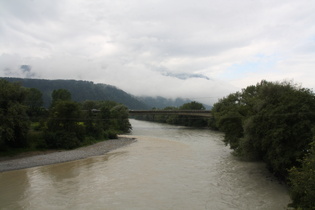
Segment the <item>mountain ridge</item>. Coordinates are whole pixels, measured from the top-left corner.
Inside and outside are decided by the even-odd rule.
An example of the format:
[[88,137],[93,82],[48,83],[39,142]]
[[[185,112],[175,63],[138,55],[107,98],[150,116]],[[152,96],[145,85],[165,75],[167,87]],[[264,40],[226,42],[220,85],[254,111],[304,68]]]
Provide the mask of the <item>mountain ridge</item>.
[[67,89],[71,93],[73,101],[81,102],[87,100],[104,100],[104,101],[108,100],[117,102],[126,105],[130,109],[148,109],[147,105],[140,101],[134,96],[114,86],[100,83],[95,83],[91,81],[77,80],[65,80],[59,79],[57,80],[39,79],[19,78],[9,77],[1,77],[1,79],[4,79],[10,82],[19,82],[23,86],[29,88],[35,88],[41,91],[43,95],[44,106],[49,108],[51,101],[51,93],[56,89]]
[[21,83],[22,86],[29,88],[35,88],[41,91],[43,95],[44,107],[49,108],[51,101],[51,93],[56,89],[67,89],[71,93],[73,101],[81,102],[87,100],[97,100],[99,101],[104,100],[108,100],[117,102],[126,105],[130,109],[141,109],[146,110],[154,108],[162,109],[169,106],[173,106],[178,107],[186,103],[192,102],[188,99],[178,98],[172,99],[159,96],[155,97],[147,96],[135,96],[124,91],[114,86],[106,84],[100,83],[95,83],[91,81],[80,80],[66,79],[57,79],[53,80],[45,79],[23,78],[11,77],[0,77],[0,79],[6,80],[10,82],[16,82]]

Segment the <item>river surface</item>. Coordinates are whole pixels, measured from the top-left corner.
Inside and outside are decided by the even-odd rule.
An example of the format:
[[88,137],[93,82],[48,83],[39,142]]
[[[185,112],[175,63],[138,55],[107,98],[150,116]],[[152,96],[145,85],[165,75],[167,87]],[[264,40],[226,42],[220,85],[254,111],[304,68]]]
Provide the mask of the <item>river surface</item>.
[[184,127],[167,125],[134,120],[130,120],[133,127],[132,133],[128,136],[138,138],[137,142],[104,155],[65,163],[0,173],[0,209],[104,209],[113,210],[117,209],[146,210],[155,209],[168,210],[231,209],[260,209],[273,210],[286,209],[286,206],[290,201],[286,187],[278,183],[268,172],[262,163],[242,162],[233,157],[230,150],[222,142],[223,134],[203,129],[195,129]]

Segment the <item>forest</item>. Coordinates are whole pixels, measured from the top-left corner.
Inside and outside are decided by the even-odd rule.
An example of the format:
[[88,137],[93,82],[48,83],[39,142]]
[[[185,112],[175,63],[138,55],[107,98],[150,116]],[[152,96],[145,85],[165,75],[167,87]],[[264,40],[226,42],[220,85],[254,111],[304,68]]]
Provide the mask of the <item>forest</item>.
[[11,83],[0,78],[0,152],[5,155],[8,152],[23,150],[52,149],[70,149],[94,143],[101,140],[117,138],[117,134],[130,132],[131,126],[128,119],[128,108],[124,105],[111,101],[95,101],[87,100],[80,103],[72,100],[71,93],[65,89],[57,89],[53,91],[51,95],[52,101],[48,109],[43,107],[42,93],[37,89],[24,87],[17,83]]
[[[178,107],[185,103],[192,102],[189,99],[177,98],[172,99],[159,96],[154,97],[146,96],[135,96],[111,85],[105,84],[100,84],[94,83],[90,81],[76,80],[55,80],[37,79],[21,78],[3,77],[2,79],[6,80],[10,82],[18,82],[23,86],[29,88],[34,88],[38,89],[42,93],[43,99],[43,106],[47,108],[50,106],[52,98],[51,97],[53,90],[58,89],[66,89],[71,93],[73,101],[82,102],[86,100],[101,101],[115,101],[122,104],[126,106],[130,109],[143,110],[147,110],[153,108],[158,108],[162,109],[169,106],[173,106]],[[210,106],[204,105],[208,109],[212,108]]]
[[15,78],[7,78],[1,78],[10,82],[16,82],[20,83],[23,87],[32,88],[38,89],[42,94],[43,100],[43,106],[47,108],[49,107],[52,101],[51,95],[54,90],[59,89],[65,89],[69,91],[72,96],[72,100],[78,102],[84,102],[85,100],[100,101],[115,101],[126,106],[130,109],[148,109],[149,107],[143,102],[132,95],[129,94],[122,90],[110,85],[104,84],[96,84],[90,81],[70,80],[53,80],[37,79]]

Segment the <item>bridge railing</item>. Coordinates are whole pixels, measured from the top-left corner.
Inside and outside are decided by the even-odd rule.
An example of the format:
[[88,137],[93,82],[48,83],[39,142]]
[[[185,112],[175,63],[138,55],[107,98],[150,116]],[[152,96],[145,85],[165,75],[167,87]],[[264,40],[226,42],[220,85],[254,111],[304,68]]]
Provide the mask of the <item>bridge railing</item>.
[[157,114],[172,115],[182,115],[195,116],[212,117],[211,111],[209,110],[129,110],[129,115],[133,116],[134,115],[153,115]]

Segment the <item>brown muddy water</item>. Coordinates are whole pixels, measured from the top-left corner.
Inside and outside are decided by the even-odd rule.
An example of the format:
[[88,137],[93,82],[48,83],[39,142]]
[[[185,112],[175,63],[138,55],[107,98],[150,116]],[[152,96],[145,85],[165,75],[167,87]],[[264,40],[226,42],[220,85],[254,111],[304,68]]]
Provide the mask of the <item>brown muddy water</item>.
[[242,162],[233,157],[230,150],[222,142],[223,134],[203,129],[197,129],[146,122],[134,120],[130,120],[133,127],[132,134],[127,136],[138,138],[137,142],[125,147],[113,151],[104,155],[65,163],[0,173],[0,209],[103,209],[107,210],[130,209],[139,210],[161,209],[180,210],[187,209],[191,210],[208,209],[259,209],[274,210],[285,209],[290,200],[288,195],[287,188],[272,177],[265,168],[264,164],[255,162]]

